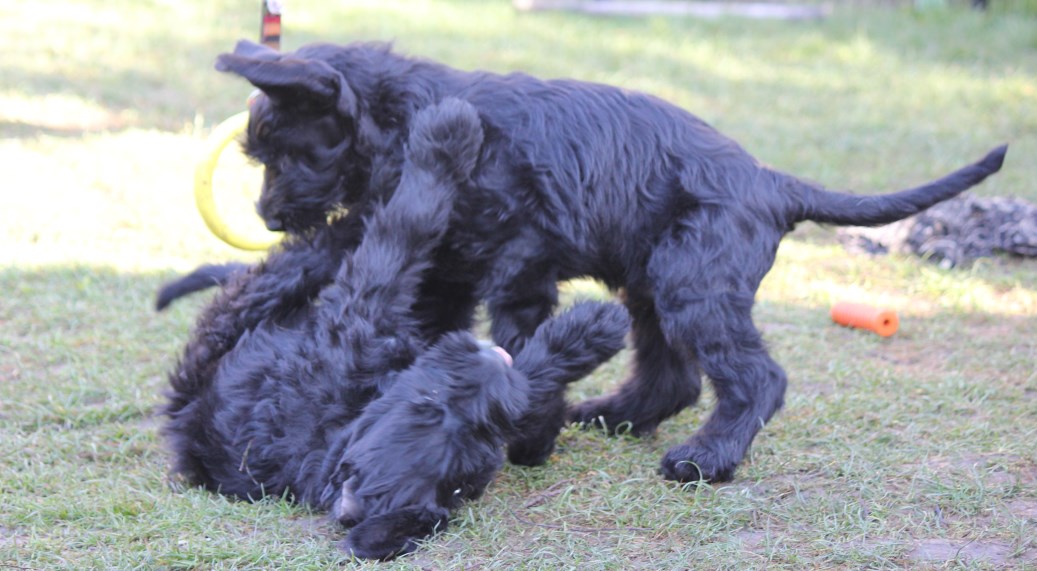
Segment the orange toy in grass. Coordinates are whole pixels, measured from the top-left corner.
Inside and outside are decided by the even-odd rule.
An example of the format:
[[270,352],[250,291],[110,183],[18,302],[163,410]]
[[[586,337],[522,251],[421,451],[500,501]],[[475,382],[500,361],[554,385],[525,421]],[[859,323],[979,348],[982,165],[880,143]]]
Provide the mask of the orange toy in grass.
[[899,324],[898,316],[893,310],[879,308],[865,304],[846,302],[838,302],[831,308],[831,317],[834,322],[845,326],[869,330],[883,337],[889,337],[897,331]]

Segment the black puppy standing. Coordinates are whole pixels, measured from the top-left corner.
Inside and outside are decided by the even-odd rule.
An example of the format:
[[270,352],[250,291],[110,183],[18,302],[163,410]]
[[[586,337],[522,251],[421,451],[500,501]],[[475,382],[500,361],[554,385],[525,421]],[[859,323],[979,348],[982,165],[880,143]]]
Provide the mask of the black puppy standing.
[[[386,205],[374,205],[368,217],[353,217],[317,230],[315,235],[290,240],[267,260],[233,281],[203,313],[170,381],[173,389],[165,411],[170,419],[164,431],[176,455],[175,470],[193,484],[243,499],[285,495],[331,513],[351,530],[345,546],[359,557],[386,558],[413,550],[417,541],[446,526],[449,510],[482,492],[502,463],[504,442],[525,424],[538,425],[545,405],[556,402],[565,385],[585,375],[620,349],[630,321],[621,305],[583,303],[540,326],[509,368],[503,357],[463,332],[445,333],[432,344],[423,336],[410,308],[430,255],[447,228],[456,194],[464,192],[483,137],[477,114],[467,103],[448,99],[415,117],[398,188]],[[357,233],[356,224],[366,227],[355,251],[343,252],[334,279],[313,284],[314,275],[298,269],[318,257],[327,264],[326,249]],[[300,289],[320,288],[316,298],[296,295]]]
[[[526,75],[459,71],[433,62],[402,57],[381,44],[312,45],[284,54],[245,41],[217,59],[217,69],[242,76],[264,92],[253,106],[245,150],[267,167],[259,210],[270,229],[298,232],[323,222],[328,211],[340,206],[357,210],[392,193],[401,172],[405,137],[418,109],[447,97],[463,98],[478,110],[487,134],[471,190],[457,200],[458,219],[436,253],[435,272],[422,285],[420,310],[443,331],[466,328],[478,299],[488,302],[494,339],[511,352],[520,348],[557,303],[556,281],[586,275],[627,291],[636,355],[633,373],[615,394],[571,407],[570,420],[605,423],[612,430],[628,423],[634,434],[651,434],[661,422],[699,399],[702,371],[712,380],[719,401],[711,417],[688,441],[669,450],[661,461],[664,476],[673,480],[729,480],[759,430],[782,405],[787,381],[783,369],[770,357],[750,316],[757,287],[772,265],[780,239],[801,220],[843,225],[878,225],[904,218],[963,191],[1000,169],[1007,148],[996,148],[980,161],[929,184],[885,196],[862,196],[833,192],[761,165],[737,144],[687,112],[654,97],[608,86],[568,80],[543,81]],[[509,450],[509,457],[520,464],[543,461],[542,441],[535,436]]]

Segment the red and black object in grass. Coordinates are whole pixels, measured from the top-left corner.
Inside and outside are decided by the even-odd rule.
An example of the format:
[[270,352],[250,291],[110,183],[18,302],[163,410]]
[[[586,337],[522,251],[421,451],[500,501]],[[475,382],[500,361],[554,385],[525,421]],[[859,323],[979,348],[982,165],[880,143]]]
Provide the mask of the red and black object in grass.
[[281,30],[281,16],[283,4],[280,0],[262,0],[262,17],[260,35],[260,43],[278,51],[280,50]]

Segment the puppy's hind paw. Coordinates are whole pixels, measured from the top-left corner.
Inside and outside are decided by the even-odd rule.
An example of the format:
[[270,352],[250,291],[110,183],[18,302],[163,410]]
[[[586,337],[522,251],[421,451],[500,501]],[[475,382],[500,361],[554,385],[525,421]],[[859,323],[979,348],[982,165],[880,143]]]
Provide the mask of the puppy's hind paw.
[[456,98],[447,98],[442,101],[424,108],[416,114],[411,124],[408,146],[408,156],[415,164],[427,170],[452,173],[456,179],[462,180],[467,179],[475,168],[484,138],[484,134],[478,112],[470,103]]
[[586,429],[601,430],[610,435],[628,435],[636,437],[649,437],[654,434],[660,421],[656,419],[632,419],[634,408],[631,404],[625,402],[616,394],[586,400],[576,404],[570,405],[566,412],[566,418],[568,422],[580,424]]

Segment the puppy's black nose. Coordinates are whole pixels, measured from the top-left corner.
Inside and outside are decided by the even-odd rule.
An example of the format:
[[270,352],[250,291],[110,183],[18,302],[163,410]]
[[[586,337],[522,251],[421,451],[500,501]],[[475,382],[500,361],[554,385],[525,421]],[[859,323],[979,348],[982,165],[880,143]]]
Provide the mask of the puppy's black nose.
[[280,232],[284,230],[284,224],[282,220],[278,218],[265,218],[265,224],[268,230],[272,232]]

